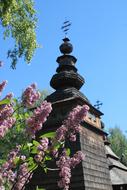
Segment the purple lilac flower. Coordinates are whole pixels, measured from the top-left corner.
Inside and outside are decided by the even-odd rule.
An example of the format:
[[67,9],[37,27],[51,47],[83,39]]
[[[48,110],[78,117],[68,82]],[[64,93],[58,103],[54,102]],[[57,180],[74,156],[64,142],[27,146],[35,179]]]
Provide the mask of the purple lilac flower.
[[14,161],[18,155],[20,150],[20,146],[18,146],[14,149],[8,154],[7,161],[1,166],[0,171],[1,176],[2,180],[2,184],[0,184],[0,188],[4,183],[4,181],[7,181],[11,183],[12,185],[15,181],[15,180],[17,173],[12,170],[15,168],[15,163]]
[[36,154],[34,157],[34,158],[37,163],[42,161],[43,157],[42,154]]
[[35,133],[41,129],[43,124],[47,119],[47,118],[49,115],[49,114],[52,110],[51,103],[50,103],[46,101],[44,101],[38,108],[34,110],[34,112],[32,116],[26,120],[27,130],[28,134],[32,136],[33,138],[35,135]]
[[40,142],[40,143],[37,148],[38,152],[39,153],[35,155],[34,158],[36,162],[41,162],[44,157],[45,153],[45,152],[48,148],[49,141],[48,138],[45,137],[41,139]]
[[54,158],[57,158],[58,156],[58,150],[57,149],[53,149],[51,152]]
[[72,127],[72,129],[78,125],[79,125],[86,115],[89,109],[90,108],[86,105],[82,106],[78,106],[71,111],[68,117],[63,123],[67,128],[71,129]]
[[57,129],[56,134],[56,139],[59,141],[64,141],[66,137],[68,137],[70,141],[76,141],[76,134],[80,132],[80,125],[81,121],[83,121],[85,117],[86,116],[89,109],[90,108],[86,105],[82,106],[78,106],[71,111],[67,119],[63,121],[63,125],[59,128]]
[[[10,104],[6,104],[0,105],[0,138],[4,137],[8,130],[9,129],[13,126],[16,120],[13,116],[14,108],[13,110],[13,105],[11,100],[13,96],[13,95],[14,94],[10,93],[2,100],[6,99],[10,99],[11,103]],[[1,85],[1,90],[2,88],[2,86],[5,86],[3,85]]]
[[84,161],[85,156],[81,151],[77,151],[70,160],[70,165],[72,168],[76,168],[74,167],[79,164],[83,159]]
[[1,93],[8,82],[6,79],[5,82],[4,80],[1,84],[0,82],[0,96],[1,94]]
[[65,140],[66,135],[68,131],[67,127],[63,125],[61,127],[57,129],[56,134],[56,139],[59,141],[61,141]]
[[80,151],[77,151],[73,156],[71,159],[68,155],[67,157],[66,151],[63,151],[61,156],[60,157],[58,161],[56,161],[56,164],[60,170],[59,175],[61,179],[58,182],[58,186],[64,190],[68,190],[69,188],[70,181],[71,175],[71,168],[75,168],[77,164],[78,165],[84,158],[84,154]]
[[63,151],[61,157],[60,155],[60,159],[56,162],[56,164],[60,170],[59,175],[61,178],[58,182],[58,185],[59,187],[65,189],[63,190],[68,190],[69,188],[70,181],[71,175],[70,161],[70,157],[66,155],[66,153],[67,152]]
[[24,92],[22,96],[22,100],[24,105],[29,108],[29,107],[33,107],[37,100],[39,100],[40,96],[40,94],[38,90],[37,92],[36,85],[37,84],[32,84],[27,88],[26,89]]
[[46,151],[48,148],[49,141],[48,138],[45,137],[41,139],[40,142],[40,146],[39,146],[42,151]]
[[16,185],[14,187],[15,190],[24,190],[25,189],[25,185],[27,181],[27,184],[32,177],[32,173],[29,172],[28,168],[28,164],[27,163],[23,163],[20,167],[18,172]]
[[11,104],[7,104],[5,105],[1,105],[0,108],[0,120],[2,120],[2,118],[6,118],[11,116],[13,114],[14,110],[12,105]]
[[11,91],[10,93],[6,95],[4,99],[10,99],[11,100],[14,95]]
[[7,132],[8,130],[9,129],[13,126],[16,120],[15,118],[9,117],[5,119],[0,121],[0,138],[3,138]]

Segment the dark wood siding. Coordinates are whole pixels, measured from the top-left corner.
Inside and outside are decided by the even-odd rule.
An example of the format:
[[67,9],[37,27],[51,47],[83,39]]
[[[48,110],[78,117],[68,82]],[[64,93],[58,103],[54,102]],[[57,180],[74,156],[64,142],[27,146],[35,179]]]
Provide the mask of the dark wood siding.
[[82,164],[83,168],[84,178],[85,186],[85,190],[112,190],[112,188],[109,174],[109,170],[106,156],[105,151],[104,145],[102,140],[99,135],[89,130],[84,127],[83,131],[82,129],[81,139],[80,137],[81,143],[81,149],[84,153],[86,155],[85,159]]

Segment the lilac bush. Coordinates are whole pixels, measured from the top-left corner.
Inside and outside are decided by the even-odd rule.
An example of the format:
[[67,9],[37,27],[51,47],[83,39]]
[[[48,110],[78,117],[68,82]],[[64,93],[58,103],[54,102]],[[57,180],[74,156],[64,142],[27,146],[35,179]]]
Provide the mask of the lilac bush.
[[[47,162],[56,162],[56,166],[59,171],[59,177],[58,186],[64,190],[68,190],[70,182],[71,176],[71,170],[77,166],[84,158],[84,156],[81,151],[76,152],[71,158],[69,151],[65,146],[66,141],[76,141],[76,136],[80,131],[81,127],[80,126],[81,121],[83,121],[86,115],[89,108],[85,105],[81,106],[78,106],[71,111],[68,116],[63,122],[61,126],[55,132],[51,132],[41,135],[36,141],[36,134],[39,130],[43,130],[43,126],[52,110],[52,104],[46,101],[41,102],[39,106],[35,106],[37,101],[40,99],[40,94],[35,84],[32,84],[23,92],[21,101],[17,105],[17,100],[13,98],[12,93],[9,93],[4,99],[0,101],[0,139],[4,138],[13,129],[21,133],[21,134],[25,140],[17,144],[15,148],[9,152],[6,160],[2,160],[0,168],[0,189],[13,190],[23,190],[31,178],[34,171],[39,165],[46,171],[52,168],[48,168]],[[5,81],[0,84],[0,92],[1,94],[7,82]],[[17,133],[13,135],[16,138]]]

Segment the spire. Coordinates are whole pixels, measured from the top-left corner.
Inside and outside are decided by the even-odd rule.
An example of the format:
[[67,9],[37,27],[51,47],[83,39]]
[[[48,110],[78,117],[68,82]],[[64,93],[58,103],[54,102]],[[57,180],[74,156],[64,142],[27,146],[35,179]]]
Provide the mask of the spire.
[[73,87],[79,90],[84,83],[84,78],[77,73],[77,68],[75,66],[77,60],[73,55],[69,55],[72,53],[73,49],[73,48],[72,44],[71,44],[69,39],[65,37],[63,40],[63,42],[60,46],[59,48],[62,55],[57,58],[57,60],[56,60],[59,65],[57,69],[56,70],[57,74],[55,74],[52,78],[50,82],[51,87],[52,87],[56,90],[62,89],[65,88],[69,88]]

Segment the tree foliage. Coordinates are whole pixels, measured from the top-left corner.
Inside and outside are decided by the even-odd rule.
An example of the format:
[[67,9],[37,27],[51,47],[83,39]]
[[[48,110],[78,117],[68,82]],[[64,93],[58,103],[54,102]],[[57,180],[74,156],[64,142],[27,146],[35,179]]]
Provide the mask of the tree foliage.
[[122,163],[126,165],[127,165],[127,139],[126,137],[123,133],[120,128],[116,126],[117,127],[111,128],[109,130],[109,140],[111,144],[111,147],[112,149],[121,160]]
[[36,39],[36,32],[35,34],[36,25],[37,21],[36,12],[34,8],[34,4],[33,0],[0,0],[0,21],[1,25],[4,29],[4,39],[8,38],[6,37],[12,37],[15,41],[14,49],[8,50],[8,56],[12,61],[11,66],[14,70],[16,67],[16,65],[19,58],[24,57],[25,61],[28,63],[30,62],[32,58],[36,48],[38,47]]

